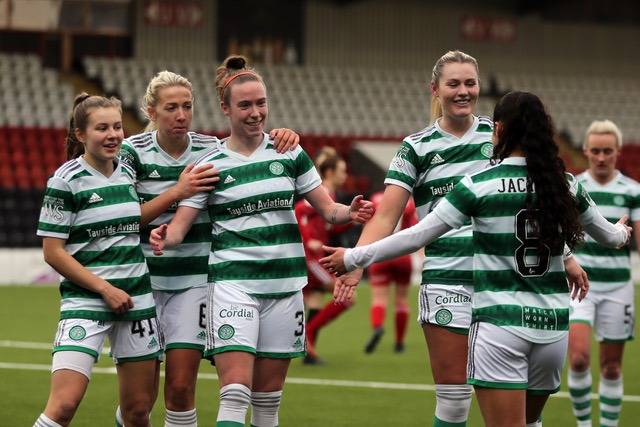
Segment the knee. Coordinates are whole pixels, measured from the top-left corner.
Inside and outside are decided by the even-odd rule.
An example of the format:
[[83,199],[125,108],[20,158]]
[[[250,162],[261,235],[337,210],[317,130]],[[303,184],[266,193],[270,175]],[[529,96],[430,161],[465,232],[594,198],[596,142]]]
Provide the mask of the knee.
[[183,378],[174,378],[167,382],[165,386],[165,399],[167,406],[176,411],[183,411],[192,409],[195,392],[195,384],[193,384],[189,381]]
[[588,355],[583,353],[571,354],[570,361],[571,369],[578,372],[582,372],[587,370],[590,366],[590,360]]
[[152,403],[150,399],[144,398],[139,398],[125,404],[121,405],[122,412],[125,423],[125,425],[133,427],[146,427],[149,425],[149,421]]
[[611,380],[615,380],[621,377],[621,363],[617,362],[604,362],[601,367],[601,375],[605,378]]
[[45,412],[48,417],[53,420],[62,425],[68,425],[73,418],[78,407],[80,402],[73,400],[69,399],[66,399],[58,401],[53,405],[48,405],[48,406]]

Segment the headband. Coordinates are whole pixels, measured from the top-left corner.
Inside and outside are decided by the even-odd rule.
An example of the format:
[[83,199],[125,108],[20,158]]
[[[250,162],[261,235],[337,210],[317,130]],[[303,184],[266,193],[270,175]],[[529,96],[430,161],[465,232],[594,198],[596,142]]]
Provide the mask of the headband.
[[255,72],[247,70],[248,71],[242,71],[228,78],[224,84],[221,90],[221,95],[224,95],[224,93],[226,89],[233,80],[243,75],[252,75],[257,77],[257,75]]

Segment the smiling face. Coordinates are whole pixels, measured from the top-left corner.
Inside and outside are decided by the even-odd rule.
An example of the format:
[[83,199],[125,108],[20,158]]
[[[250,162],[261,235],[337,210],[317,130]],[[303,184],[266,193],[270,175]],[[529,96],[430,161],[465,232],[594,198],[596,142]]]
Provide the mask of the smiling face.
[[477,71],[474,65],[470,63],[451,62],[444,65],[438,83],[432,82],[431,85],[432,96],[436,97],[440,103],[442,107],[443,116],[448,119],[460,120],[468,118],[473,114],[480,91]]
[[102,169],[103,165],[108,165],[117,157],[124,136],[121,113],[119,109],[114,107],[99,107],[89,110],[87,125],[84,129],[75,129],[76,138],[84,145],[85,150],[84,159],[90,164],[98,169]]
[[178,85],[163,88],[158,91],[158,101],[156,105],[147,107],[148,114],[152,121],[156,123],[161,138],[166,138],[170,140],[183,140],[190,128],[192,119],[192,114],[193,97],[191,91],[186,87]]
[[247,81],[242,83],[232,84],[230,88],[229,104],[222,103],[221,106],[224,114],[229,118],[232,135],[243,140],[250,140],[255,141],[262,140],[268,112],[266,90],[264,84],[258,81]]
[[616,164],[620,151],[617,141],[616,135],[608,133],[590,133],[587,138],[584,145],[583,151],[589,162],[589,170],[592,176],[601,182],[605,182],[612,178],[615,171]]

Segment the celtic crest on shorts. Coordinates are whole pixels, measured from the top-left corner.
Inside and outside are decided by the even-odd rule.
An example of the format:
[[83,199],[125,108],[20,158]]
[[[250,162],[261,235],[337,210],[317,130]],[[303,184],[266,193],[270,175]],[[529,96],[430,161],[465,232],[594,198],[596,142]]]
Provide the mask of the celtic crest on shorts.
[[82,326],[76,325],[69,330],[69,336],[72,340],[79,341],[85,338],[86,334],[86,330]]
[[218,330],[218,335],[220,339],[227,340],[233,337],[235,333],[235,329],[231,325],[227,324],[223,324]]
[[442,309],[438,310],[435,315],[435,319],[438,324],[441,325],[445,325],[449,324],[452,320],[452,313],[448,309]]

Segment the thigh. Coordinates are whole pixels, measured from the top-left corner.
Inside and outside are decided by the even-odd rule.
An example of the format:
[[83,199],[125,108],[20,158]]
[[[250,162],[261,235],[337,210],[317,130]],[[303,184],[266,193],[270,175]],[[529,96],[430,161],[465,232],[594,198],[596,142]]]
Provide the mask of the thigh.
[[253,379],[253,391],[263,392],[278,391],[283,389],[285,380],[287,374],[291,359],[278,359],[258,357],[255,361]]
[[525,390],[514,390],[485,388],[476,386],[475,391],[478,402],[483,418],[485,426],[490,427],[505,427],[524,426],[525,422],[525,408],[526,394]]
[[230,351],[226,352],[215,354],[215,364],[219,379],[219,386],[222,387],[229,384],[242,384],[252,389],[253,385],[252,381],[254,368],[255,358],[254,354],[241,351]]
[[105,339],[108,335],[111,327],[110,322],[85,319],[63,319],[59,321],[57,330],[53,345],[53,353],[61,351],[77,351],[92,355],[97,362],[102,351]]
[[123,362],[116,365],[117,370],[121,405],[125,411],[129,408],[141,406],[150,412],[157,395],[157,379],[159,376],[160,362],[156,359],[148,359],[150,360],[131,361]]
[[368,279],[370,284],[374,289],[377,287],[388,287],[393,280],[392,269],[391,261],[384,261],[382,262],[373,264],[367,269]]
[[204,352],[206,337],[206,311],[207,287],[196,287],[177,293],[173,293],[161,291],[154,291],[154,296],[165,349],[169,350],[176,349],[190,349]]
[[528,376],[529,364],[528,357],[531,347],[531,343],[509,332],[503,328],[486,322],[477,322],[472,325],[469,335],[469,358],[467,366],[468,383],[479,387],[509,390],[526,390],[528,386]]
[[407,287],[410,283],[412,271],[412,263],[410,255],[406,255],[392,260],[393,272],[393,277],[397,287]]
[[89,382],[89,378],[83,374],[74,370],[64,369],[52,372],[50,392],[46,406],[45,413],[55,416],[57,418],[65,417],[74,414],[64,414],[64,408],[72,407],[77,408],[85,393]]
[[423,332],[427,343],[429,359],[433,377],[436,384],[465,384],[467,379],[466,372],[468,345],[468,336],[442,327],[426,323],[423,327]]
[[295,294],[285,298],[277,299],[264,299],[260,301],[260,326],[257,350],[257,357],[287,359],[305,356],[305,338],[304,309],[302,292],[296,292]]
[[220,285],[211,285],[208,294],[207,343],[206,357],[226,352],[246,352],[255,355],[258,345],[258,338],[261,327],[260,323],[259,300],[232,286]]
[[193,349],[174,348],[166,352],[165,357],[165,375],[167,384],[173,384],[176,382],[180,384],[196,384],[197,376],[202,356],[202,351]]
[[559,390],[561,378],[561,374],[567,352],[568,337],[566,335],[561,339],[551,343],[533,343],[531,349],[529,359],[528,386],[527,390],[530,395],[547,395],[555,393]]
[[471,321],[471,308],[473,293],[473,286],[469,285],[448,285],[424,284],[420,287],[419,298],[419,322],[423,325],[428,324],[440,326],[466,334],[468,331]]
[[613,290],[602,295],[600,300],[596,307],[596,317],[594,329],[597,340],[601,342],[621,342],[633,339],[634,333],[635,314],[634,299],[634,288],[632,284],[624,287]]
[[146,360],[156,360],[161,358],[163,352],[161,335],[157,318],[153,318],[129,321],[115,321],[111,322],[111,328],[109,335],[111,346],[111,354],[116,364]]

